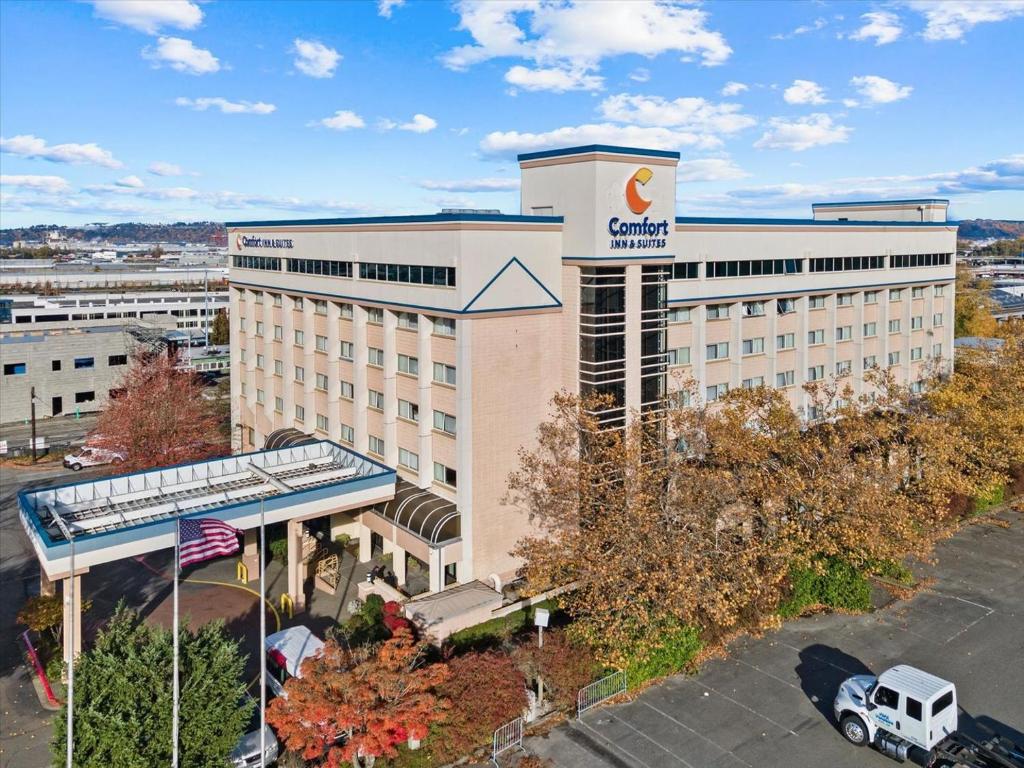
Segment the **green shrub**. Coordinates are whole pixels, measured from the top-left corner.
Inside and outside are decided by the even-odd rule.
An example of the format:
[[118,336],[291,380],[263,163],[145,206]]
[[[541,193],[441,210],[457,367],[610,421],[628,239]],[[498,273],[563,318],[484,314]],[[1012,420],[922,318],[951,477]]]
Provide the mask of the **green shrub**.
[[269,550],[273,559],[283,564],[287,564],[288,547],[286,526],[282,525],[267,526],[266,535]]
[[977,515],[983,514],[991,509],[1004,503],[1006,499],[1006,486],[999,482],[980,494],[973,500],[972,514]]
[[887,560],[874,563],[868,565],[868,571],[872,574],[887,580],[906,586],[911,586],[916,582],[910,569],[900,562],[893,560]]
[[462,653],[469,650],[480,650],[496,647],[520,633],[533,628],[533,619],[536,608],[546,608],[553,612],[555,608],[554,601],[548,600],[537,604],[456,632],[449,636],[447,643],[455,653]]
[[358,646],[380,641],[386,639],[390,634],[383,622],[383,606],[385,602],[381,596],[376,594],[369,594],[358,612],[337,628],[336,634],[344,638],[350,646]]
[[335,542],[343,549],[348,546],[348,545],[352,539],[351,535],[346,533],[341,533],[334,538]]
[[779,614],[786,619],[800,615],[810,605],[824,605],[830,608],[852,611],[867,611],[870,607],[870,586],[864,574],[849,563],[839,558],[829,557],[818,561],[808,568],[792,569],[790,576],[790,596],[779,605]]
[[649,653],[631,659],[626,666],[627,686],[633,687],[645,681],[678,673],[688,668],[697,654],[703,647],[698,630],[694,626],[678,625],[673,627],[666,627],[663,632],[664,641]]

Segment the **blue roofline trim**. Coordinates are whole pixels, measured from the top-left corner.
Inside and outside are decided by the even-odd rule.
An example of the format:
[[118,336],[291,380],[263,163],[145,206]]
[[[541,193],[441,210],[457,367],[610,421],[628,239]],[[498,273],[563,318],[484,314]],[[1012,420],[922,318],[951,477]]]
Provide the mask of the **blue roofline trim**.
[[598,152],[617,154],[655,157],[679,160],[681,156],[679,152],[673,151],[639,148],[600,144],[587,145],[518,154],[517,159],[520,162],[546,158]]
[[465,306],[461,312],[471,311],[470,308],[490,287],[513,263],[517,264],[551,299],[553,303],[551,307],[562,307],[561,303],[541,281],[516,257],[512,257],[477,293]]
[[433,214],[337,218],[245,221],[225,222],[225,228],[251,228],[277,226],[314,226],[339,225],[462,222],[531,223],[562,224],[565,219],[561,216],[545,216],[506,214],[491,214],[477,213],[471,214],[437,213]]
[[812,203],[812,208],[823,207],[844,207],[860,205],[910,204],[917,203],[932,203],[949,204],[949,199],[931,198],[933,199],[901,199],[879,200],[865,200],[838,202]]
[[804,226],[836,226],[841,227],[860,226],[883,227],[954,227],[958,226],[956,222],[919,222],[897,221],[826,220],[804,219],[772,218],[709,217],[684,217],[676,216],[675,224],[748,225]]

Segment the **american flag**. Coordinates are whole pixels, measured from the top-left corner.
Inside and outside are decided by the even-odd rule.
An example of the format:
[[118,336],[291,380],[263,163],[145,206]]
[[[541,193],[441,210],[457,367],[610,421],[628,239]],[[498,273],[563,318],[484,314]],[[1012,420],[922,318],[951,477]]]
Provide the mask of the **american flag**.
[[179,556],[179,567],[183,567],[215,557],[233,554],[239,550],[237,535],[239,530],[217,519],[205,518],[201,519],[182,519],[180,523]]

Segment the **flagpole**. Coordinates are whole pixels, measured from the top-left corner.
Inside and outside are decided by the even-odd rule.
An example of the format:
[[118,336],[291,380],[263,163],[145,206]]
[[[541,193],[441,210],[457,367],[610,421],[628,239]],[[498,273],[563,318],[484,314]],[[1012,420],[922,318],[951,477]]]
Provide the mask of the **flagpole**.
[[266,617],[264,573],[265,553],[264,500],[260,498],[260,536],[258,556],[259,562],[260,599],[259,603],[260,619],[260,631],[258,652],[260,661],[260,767],[265,766],[266,746],[266,726],[265,719],[266,697],[266,655],[264,646],[266,633]]
[[179,609],[178,588],[180,557],[180,518],[175,516],[175,535],[173,581],[173,704],[172,727],[172,768],[178,768],[179,714]]

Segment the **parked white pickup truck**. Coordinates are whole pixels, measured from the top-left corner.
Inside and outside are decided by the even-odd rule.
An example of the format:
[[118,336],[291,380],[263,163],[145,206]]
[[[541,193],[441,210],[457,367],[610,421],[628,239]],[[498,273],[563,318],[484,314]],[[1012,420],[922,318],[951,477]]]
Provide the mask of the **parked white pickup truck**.
[[84,446],[75,453],[65,455],[63,459],[63,466],[78,471],[85,467],[99,466],[111,464],[116,465],[123,462],[124,456],[117,452],[90,446]]

